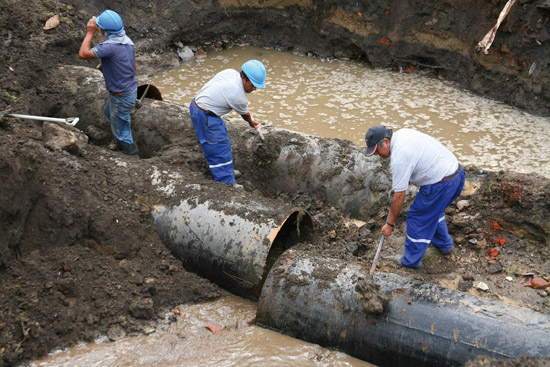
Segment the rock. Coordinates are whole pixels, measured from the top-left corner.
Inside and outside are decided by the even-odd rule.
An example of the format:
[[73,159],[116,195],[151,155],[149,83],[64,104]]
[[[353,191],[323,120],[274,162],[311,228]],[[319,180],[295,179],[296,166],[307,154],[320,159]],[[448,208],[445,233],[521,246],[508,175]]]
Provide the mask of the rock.
[[472,281],[468,281],[462,280],[463,281],[459,281],[458,285],[458,289],[461,291],[465,292],[472,287]]
[[111,325],[108,330],[107,333],[107,337],[112,341],[117,341],[122,339],[126,336],[126,332],[124,330],[120,325],[116,324],[117,325]]
[[470,205],[468,200],[461,200],[457,202],[456,205],[459,211],[463,211],[462,210]]
[[489,288],[487,284],[483,282],[479,282],[476,287],[476,288],[480,290],[485,291],[489,290]]
[[186,61],[194,58],[194,54],[191,48],[187,46],[184,47],[179,49],[178,49],[177,53],[181,60]]
[[488,268],[488,273],[490,274],[494,274],[498,273],[502,271],[502,266],[498,263],[491,263]]
[[74,155],[85,155],[85,148],[88,142],[88,137],[76,128],[69,126],[62,126],[53,122],[45,121],[42,130],[42,138],[44,146],[52,150],[64,150]]
[[130,306],[130,312],[135,318],[140,319],[151,319],[154,315],[153,301],[150,297],[145,299],[139,299],[134,301]]
[[60,18],[58,14],[56,14],[48,19],[46,22],[44,27],[43,28],[44,30],[48,30],[56,28],[59,24],[60,22]]

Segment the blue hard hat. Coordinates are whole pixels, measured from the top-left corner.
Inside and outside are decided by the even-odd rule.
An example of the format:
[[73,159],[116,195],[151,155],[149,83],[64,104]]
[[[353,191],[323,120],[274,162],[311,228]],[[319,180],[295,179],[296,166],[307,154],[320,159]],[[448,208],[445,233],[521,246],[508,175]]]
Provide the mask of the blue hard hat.
[[249,60],[242,65],[242,70],[248,78],[256,88],[265,88],[266,69],[261,61],[255,60]]
[[104,10],[96,19],[96,23],[100,28],[104,30],[108,33],[115,33],[113,34],[120,33],[124,27],[122,19],[119,14],[114,11],[110,10]]

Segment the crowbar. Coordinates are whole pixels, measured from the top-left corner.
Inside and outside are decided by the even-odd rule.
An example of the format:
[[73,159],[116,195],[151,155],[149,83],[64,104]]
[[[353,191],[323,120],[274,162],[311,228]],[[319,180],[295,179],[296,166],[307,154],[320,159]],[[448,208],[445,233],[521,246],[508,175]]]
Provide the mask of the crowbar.
[[265,137],[263,133],[260,128],[260,125],[256,125],[256,127],[255,128],[261,140],[261,141],[265,142]]
[[8,114],[7,116],[19,118],[24,119],[28,119],[44,121],[59,122],[61,122],[71,126],[75,126],[78,123],[79,119],[78,117],[64,118],[59,118],[45,117],[29,115],[15,114]]
[[[382,234],[380,239],[374,259],[370,270],[370,274],[373,274],[376,268],[377,261],[378,261],[383,243],[385,238],[385,234]],[[388,220],[390,215],[391,209],[392,196],[393,196],[394,191],[393,189],[389,191],[388,195],[389,207],[388,214],[386,219],[386,223]]]
[[142,101],[146,96],[148,92],[149,88],[151,85],[152,84],[147,84],[147,86],[143,94],[140,99],[136,99],[135,106],[136,109],[138,109],[142,107]]

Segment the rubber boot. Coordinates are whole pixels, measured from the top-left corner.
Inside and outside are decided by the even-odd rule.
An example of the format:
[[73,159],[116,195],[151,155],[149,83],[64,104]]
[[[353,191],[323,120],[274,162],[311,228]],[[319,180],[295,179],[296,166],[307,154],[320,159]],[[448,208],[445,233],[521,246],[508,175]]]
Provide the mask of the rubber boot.
[[119,141],[119,142],[121,149],[122,152],[127,155],[134,156],[138,156],[139,150],[138,152],[138,147],[136,143],[129,144],[124,142]]

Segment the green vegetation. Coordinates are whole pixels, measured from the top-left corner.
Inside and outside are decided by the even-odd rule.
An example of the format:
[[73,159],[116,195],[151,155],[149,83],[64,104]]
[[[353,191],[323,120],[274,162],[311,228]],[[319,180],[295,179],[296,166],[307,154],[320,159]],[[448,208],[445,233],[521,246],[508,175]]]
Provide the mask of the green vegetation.
[[19,102],[18,101],[18,97],[16,95],[10,94],[10,93],[6,91],[5,94],[8,98],[9,98],[15,103]]

